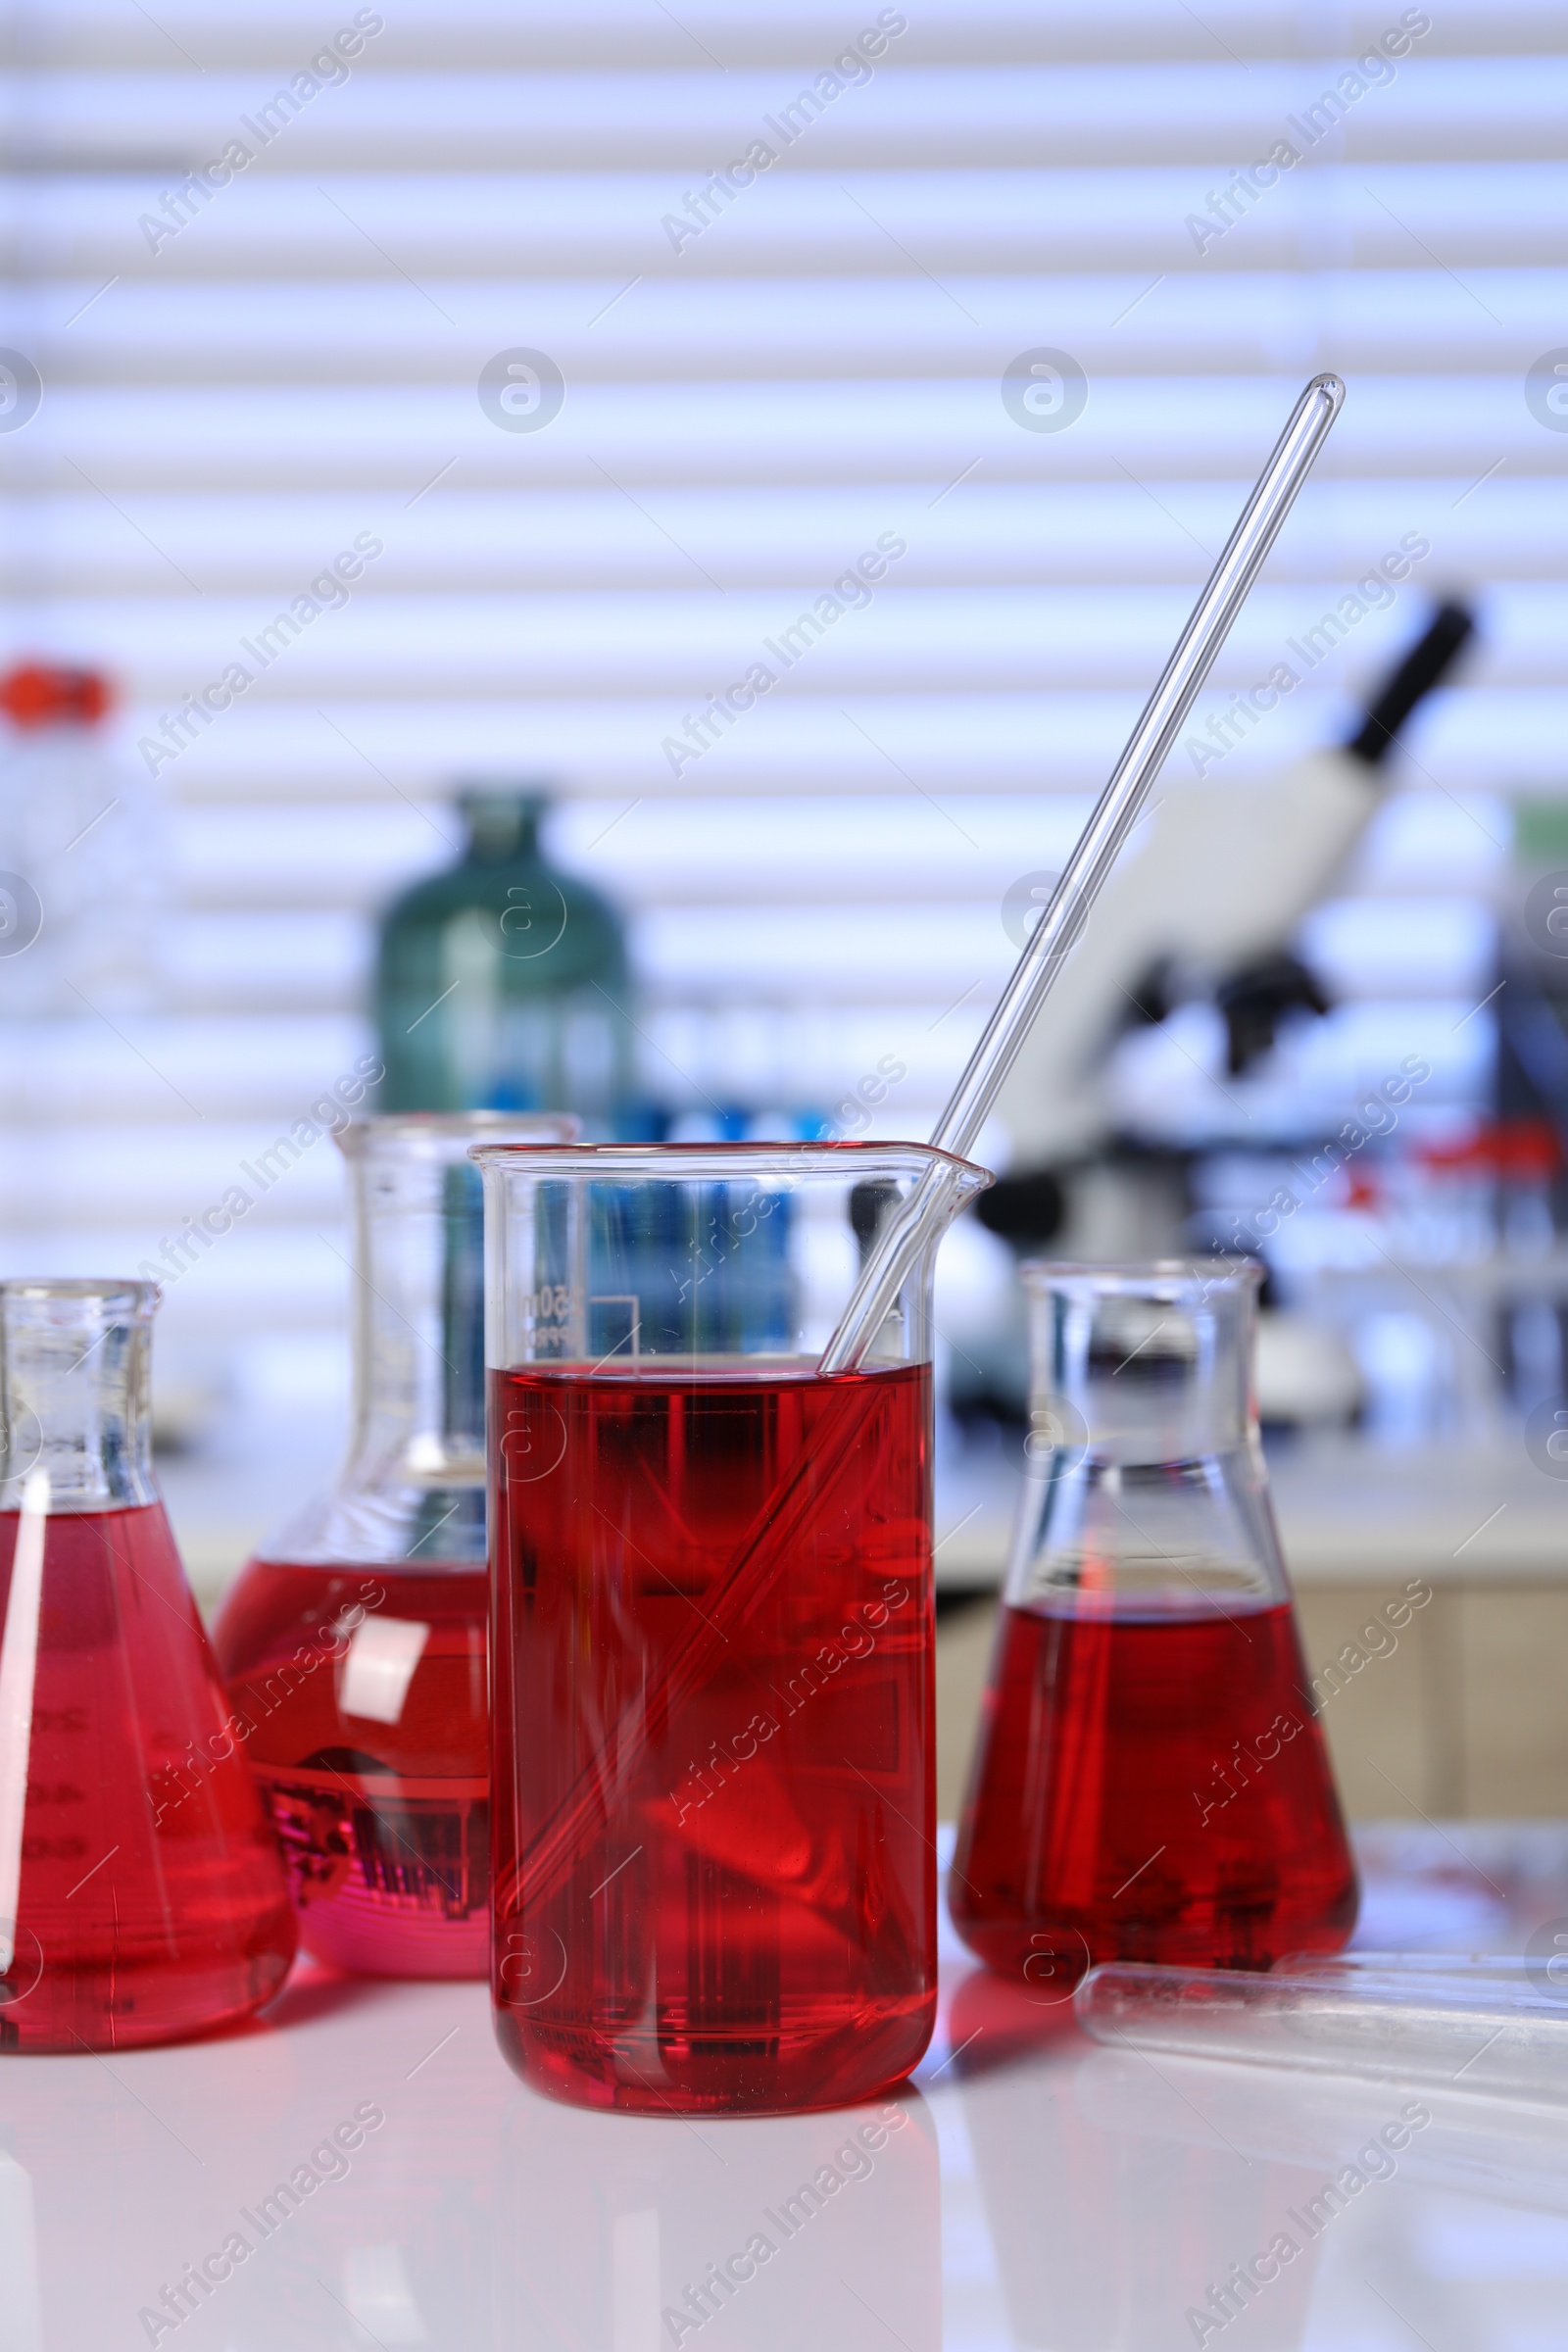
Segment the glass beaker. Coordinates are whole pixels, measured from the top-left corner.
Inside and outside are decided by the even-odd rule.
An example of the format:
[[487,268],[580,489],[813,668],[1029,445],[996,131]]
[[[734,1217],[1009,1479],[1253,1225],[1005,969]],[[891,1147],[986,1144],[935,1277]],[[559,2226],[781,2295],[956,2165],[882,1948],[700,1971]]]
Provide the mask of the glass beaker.
[[[485,1175],[494,1655],[494,2001],[502,2050],[537,2087],[582,2103],[651,2112],[767,2112],[847,2103],[899,2081],[925,2049],[935,2009],[935,1931],[929,1285],[937,1232],[988,1180],[979,1168],[912,1144],[478,1150]],[[931,1185],[932,1240],[859,1368],[824,1379],[816,1369],[878,1225],[925,1176]]]
[[0,1283],[0,1394],[4,1394],[0,1536],[0,2051],[127,2047],[194,2034],[247,2015],[279,1988],[294,1956],[296,1928],[274,1843],[241,1750],[150,1467],[149,1330],[160,1293],[150,1282],[13,1280]]
[[218,1656],[283,1845],[305,1946],[316,1956],[367,1974],[482,1978],[489,1952],[488,1691],[489,1587],[485,1528],[482,1196],[467,1147],[484,1137],[562,1142],[577,1132],[569,1115],[476,1114],[378,1116],[338,1131],[353,1185],[355,1428],[338,1485],[287,1522],[247,1565],[224,1601],[214,1631]]
[[1031,1311],[1032,1432],[996,1648],[948,1896],[961,1936],[984,1960],[1044,1992],[1110,1957],[1265,1970],[1286,1952],[1338,1950],[1355,1923],[1357,1888],[1273,1520],[1250,1382],[1259,1265],[1244,1260],[1099,1268],[1030,1262],[1021,1269]]

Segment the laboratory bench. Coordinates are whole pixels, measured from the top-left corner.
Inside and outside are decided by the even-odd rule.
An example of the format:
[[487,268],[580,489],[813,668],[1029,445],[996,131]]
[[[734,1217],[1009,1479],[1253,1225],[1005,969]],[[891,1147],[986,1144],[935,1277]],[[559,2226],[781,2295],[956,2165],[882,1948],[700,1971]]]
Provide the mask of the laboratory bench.
[[[1308,1671],[1325,1685],[1323,1717],[1348,1812],[1354,1818],[1568,1816],[1568,1485],[1538,1470],[1517,1433],[1489,1443],[1395,1447],[1352,1436],[1314,1436],[1270,1445],[1270,1468],[1282,1539],[1297,1592]],[[159,1470],[194,1589],[208,1612],[252,1546],[333,1475],[342,1435],[329,1413],[280,1412],[264,1424],[247,1415],[206,1448],[160,1458]],[[995,1593],[1002,1580],[1018,1482],[1013,1447],[1002,1439],[938,1453],[936,1569],[944,1608],[938,1642],[940,1789],[944,1811],[956,1810],[989,1656]],[[1432,1594],[1392,1637],[1386,1613],[1413,1582]]]
[[[357,1981],[306,1963],[249,2030],[184,2048],[0,2061],[0,2340],[8,2352],[350,2352],[354,2346],[459,2352],[654,2352],[697,2341],[741,2352],[1189,2352],[1195,2342],[1273,2352],[1531,2352],[1561,2343],[1568,2303],[1568,2128],[1562,2113],[1473,2093],[1143,2056],[1088,2043],[1055,1986],[1016,1987],[975,1967],[945,1927],[939,2031],[912,2082],[865,2108],[758,2121],[620,2118],[550,2104],[512,2077],[495,2048],[482,1985]],[[1363,1827],[1363,1946],[1512,1949],[1568,1913],[1568,1830],[1561,1824]],[[1254,2266],[1254,2296],[1222,2326],[1209,2299],[1240,2265]]]

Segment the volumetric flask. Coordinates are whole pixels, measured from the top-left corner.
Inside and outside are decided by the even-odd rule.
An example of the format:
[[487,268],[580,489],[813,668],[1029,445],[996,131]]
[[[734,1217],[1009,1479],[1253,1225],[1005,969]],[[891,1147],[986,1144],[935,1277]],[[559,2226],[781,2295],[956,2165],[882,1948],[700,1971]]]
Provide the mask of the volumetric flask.
[[217,1653],[284,1849],[304,1945],[318,1957],[368,1975],[484,1977],[489,1955],[488,1574],[485,1538],[482,1195],[467,1148],[482,1137],[562,1141],[577,1132],[571,1117],[479,1113],[371,1117],[338,1133],[353,1186],[355,1424],[347,1461],[334,1491],[297,1513],[243,1570],[214,1628]]
[[1285,1953],[1336,1951],[1355,1923],[1357,1888],[1275,1530],[1251,1392],[1257,1264],[1173,1261],[1118,1268],[1025,1264],[1032,1351],[1031,1437],[998,1640],[949,1892],[954,1923],[974,1951],[1045,1999],[1059,1996],[1090,1963],[1116,1958],[1264,1970]]
[[[820,1145],[476,1151],[485,1175],[494,1622],[494,1996],[501,2048],[527,2081],[574,2102],[657,2113],[768,2112],[867,2099],[914,2066],[931,2034],[936,1990],[929,1289],[937,1233],[988,1181],[983,1171],[919,1145]],[[858,1368],[824,1378],[816,1367],[879,1226],[925,1177],[931,1189],[931,1242]]]
[[15,1280],[0,1283],[0,1378],[4,1449],[0,1527],[0,2051],[77,2051],[174,2040],[241,2018],[276,1992],[294,1957],[295,1926],[275,1846],[242,1752],[150,1468],[149,1326],[160,1295],[153,1283]]

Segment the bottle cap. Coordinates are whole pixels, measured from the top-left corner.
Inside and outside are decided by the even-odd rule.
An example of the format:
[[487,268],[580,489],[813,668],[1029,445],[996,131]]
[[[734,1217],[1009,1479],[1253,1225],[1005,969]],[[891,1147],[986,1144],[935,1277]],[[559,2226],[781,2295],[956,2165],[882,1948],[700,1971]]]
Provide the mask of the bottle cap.
[[107,711],[113,698],[107,681],[100,673],[77,667],[24,662],[7,673],[0,685],[0,706],[17,726],[26,729],[57,723],[95,724]]

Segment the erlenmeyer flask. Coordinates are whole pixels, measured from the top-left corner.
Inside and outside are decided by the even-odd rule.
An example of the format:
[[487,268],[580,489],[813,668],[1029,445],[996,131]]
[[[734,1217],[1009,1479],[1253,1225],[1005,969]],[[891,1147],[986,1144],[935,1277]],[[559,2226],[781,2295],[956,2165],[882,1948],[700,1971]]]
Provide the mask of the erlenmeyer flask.
[[288,1522],[240,1574],[214,1627],[217,1653],[285,1850],[304,1945],[317,1956],[368,1974],[426,1977],[483,1977],[489,1952],[488,1580],[485,1518],[482,1213],[480,1179],[466,1154],[475,1141],[568,1142],[577,1131],[573,1117],[484,1113],[373,1117],[338,1133],[353,1182],[355,1218],[355,1431],[337,1487]]
[[950,1908],[961,1936],[984,1960],[1040,1989],[1112,1957],[1261,1970],[1289,1951],[1335,1951],[1353,1927],[1358,1893],[1274,1527],[1250,1387],[1258,1266],[1170,1261],[1119,1270],[1026,1264],[1032,1334],[1032,1436],[998,1641],[950,1887]]
[[167,2041],[243,2017],[277,1990],[293,1958],[296,1931],[274,1843],[239,1745],[150,1468],[148,1366],[155,1284],[19,1280],[0,1283],[5,1468],[0,1508],[0,2050],[76,2050]]

